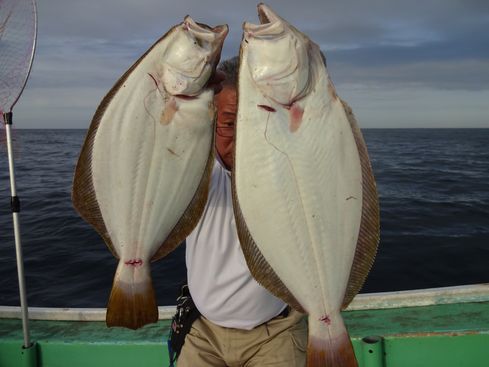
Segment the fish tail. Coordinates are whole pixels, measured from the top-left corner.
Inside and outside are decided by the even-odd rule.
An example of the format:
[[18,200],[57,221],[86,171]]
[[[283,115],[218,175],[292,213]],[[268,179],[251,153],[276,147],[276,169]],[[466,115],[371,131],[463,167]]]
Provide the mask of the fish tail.
[[320,317],[316,317],[312,315],[309,316],[309,336],[307,354],[307,367],[358,367],[352,344],[345,326],[340,315],[332,316],[325,315]]
[[152,283],[149,265],[142,262],[142,260],[137,259],[126,262],[120,260],[115,276],[107,308],[106,323],[108,327],[118,326],[133,329],[137,329],[149,323],[154,323],[158,321],[158,311],[154,289]]

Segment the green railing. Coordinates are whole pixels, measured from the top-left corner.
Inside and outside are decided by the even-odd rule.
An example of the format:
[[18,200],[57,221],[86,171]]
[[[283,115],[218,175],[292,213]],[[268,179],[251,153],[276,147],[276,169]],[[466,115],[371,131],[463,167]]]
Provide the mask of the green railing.
[[[358,295],[343,315],[351,337],[360,367],[437,367],[454,367],[489,366],[489,284],[422,290]],[[166,342],[169,326],[169,320],[174,311],[174,307],[160,307],[160,322],[135,331],[119,328],[106,328],[105,323],[105,309],[30,308],[29,313],[34,347],[27,350],[22,349],[22,328],[20,308],[15,307],[0,307],[0,366],[43,367],[68,366],[72,367],[116,365],[120,367],[139,365],[160,367],[168,365]]]

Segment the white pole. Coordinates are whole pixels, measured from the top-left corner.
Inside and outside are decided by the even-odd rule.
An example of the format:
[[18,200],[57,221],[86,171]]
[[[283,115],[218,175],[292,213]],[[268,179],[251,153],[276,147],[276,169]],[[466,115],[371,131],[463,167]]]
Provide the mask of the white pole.
[[4,113],[4,117],[6,132],[8,155],[11,192],[11,204],[13,219],[16,254],[18,275],[20,299],[20,303],[22,312],[22,317],[24,340],[24,348],[28,348],[31,346],[28,319],[28,311],[26,293],[23,258],[21,242],[19,216],[20,208],[20,203],[16,193],[14,165],[11,134],[12,112]]

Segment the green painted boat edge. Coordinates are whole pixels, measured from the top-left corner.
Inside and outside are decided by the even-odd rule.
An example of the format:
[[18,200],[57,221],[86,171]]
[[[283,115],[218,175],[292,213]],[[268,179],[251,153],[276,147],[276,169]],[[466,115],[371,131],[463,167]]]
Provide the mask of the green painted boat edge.
[[[139,332],[137,340],[128,340],[127,336],[119,339],[118,335],[126,334],[126,330],[118,329],[112,330],[112,338],[107,338],[103,341],[91,341],[86,339],[92,337],[92,333],[85,334],[85,340],[82,335],[78,334],[79,340],[69,340],[66,335],[51,339],[38,339],[34,347],[35,360],[28,364],[22,349],[22,335],[18,336],[17,340],[8,340],[0,339],[0,366],[51,367],[64,366],[77,367],[88,366],[99,367],[113,365],[120,367],[128,367],[136,365],[154,367],[168,366],[168,353],[165,343],[167,334],[162,331],[160,335],[155,336],[154,329],[160,329],[153,326],[146,341],[143,332]],[[474,333],[470,331],[443,333],[419,333],[386,335],[378,339],[354,336],[352,341],[360,367],[387,366],[403,367],[422,366],[432,367],[441,366],[484,366],[489,359],[489,328],[483,332]],[[102,322],[73,322],[39,321],[31,327],[34,331],[38,327],[50,326],[54,323],[63,323],[62,329],[76,335],[79,331],[73,324],[85,324],[88,329],[97,327],[102,334],[107,330]],[[377,342],[371,343],[365,342],[366,338]],[[14,320],[20,328],[20,320]],[[485,310],[489,309],[489,304],[485,304]],[[350,322],[347,311],[345,318]],[[166,326],[160,322],[159,326]],[[0,324],[5,323],[5,318]]]
[[[433,299],[447,293],[448,289],[439,289],[427,296],[426,290],[416,292],[425,294],[424,306],[412,305],[396,308],[391,305],[399,303],[399,292],[378,295],[373,309],[367,309],[363,306],[342,312],[350,334],[360,367],[383,366],[390,367],[435,366],[484,366],[489,364],[489,301],[481,290],[489,290],[486,284],[472,289],[456,287],[453,298],[444,296],[443,301],[437,304],[431,304]],[[0,366],[52,367],[59,366],[106,366],[113,363],[120,367],[139,365],[150,366],[168,366],[168,354],[166,343],[170,322],[167,318],[136,331],[119,328],[107,328],[103,321],[88,321],[82,310],[52,309],[44,315],[76,314],[75,320],[85,319],[84,321],[30,320],[32,339],[36,345],[29,351],[22,349],[22,329],[21,320],[17,318],[0,318]],[[103,309],[94,312],[87,310],[87,314],[105,316]],[[412,304],[419,304],[421,298],[411,297]],[[389,297],[395,297],[395,302],[389,303]],[[172,314],[172,306],[165,311]]]
[[[489,283],[478,284],[404,291],[371,293],[358,294],[346,310],[349,311],[371,309],[380,309],[414,307],[443,304],[478,302],[485,302],[489,301]],[[34,320],[61,320],[84,321],[105,321],[106,308],[57,308],[29,307],[29,319]],[[20,318],[21,314],[20,307],[16,306],[0,306],[0,319],[5,318]],[[175,306],[159,306],[159,320],[167,320],[171,318],[175,312]]]

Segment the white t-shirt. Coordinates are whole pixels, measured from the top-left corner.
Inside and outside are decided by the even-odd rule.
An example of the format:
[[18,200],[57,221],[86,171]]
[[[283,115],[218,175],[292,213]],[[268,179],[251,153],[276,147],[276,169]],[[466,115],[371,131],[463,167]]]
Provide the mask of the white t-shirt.
[[249,271],[238,239],[232,204],[230,172],[223,168],[220,163],[216,161],[213,168],[208,199],[202,218],[192,233],[186,239],[186,259],[189,289],[195,304],[203,316],[215,324],[225,327],[249,330],[269,320],[279,314],[287,306],[284,302],[270,293],[255,281]]

